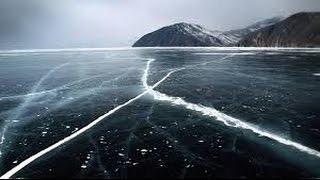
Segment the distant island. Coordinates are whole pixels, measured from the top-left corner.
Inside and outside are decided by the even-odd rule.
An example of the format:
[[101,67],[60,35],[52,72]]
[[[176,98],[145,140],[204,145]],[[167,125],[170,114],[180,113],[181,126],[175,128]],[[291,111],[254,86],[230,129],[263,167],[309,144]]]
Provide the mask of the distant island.
[[224,31],[210,30],[196,24],[182,22],[167,26],[145,35],[133,44],[133,47],[207,47],[214,46],[212,47],[232,46],[255,47],[320,47],[320,12],[301,12],[293,15],[287,18],[279,17],[263,20],[245,28],[228,31]]

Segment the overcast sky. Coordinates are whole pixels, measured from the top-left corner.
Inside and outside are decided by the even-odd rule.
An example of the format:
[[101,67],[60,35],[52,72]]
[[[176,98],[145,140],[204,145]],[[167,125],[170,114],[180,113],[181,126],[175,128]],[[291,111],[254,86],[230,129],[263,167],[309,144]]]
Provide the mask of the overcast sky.
[[244,27],[258,21],[275,16],[287,16],[294,13],[302,11],[320,11],[320,0],[0,0],[0,49],[55,48],[88,47],[110,47],[129,46],[142,35],[166,25],[182,21],[200,24],[212,30],[229,30]]

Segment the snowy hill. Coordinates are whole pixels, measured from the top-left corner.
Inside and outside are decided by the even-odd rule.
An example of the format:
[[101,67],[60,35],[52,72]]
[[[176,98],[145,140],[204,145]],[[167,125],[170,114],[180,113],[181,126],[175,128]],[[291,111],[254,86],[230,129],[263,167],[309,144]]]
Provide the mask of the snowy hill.
[[138,47],[159,46],[169,46],[167,47],[174,46],[222,46],[223,42],[215,36],[215,33],[200,26],[195,24],[182,23],[179,23],[164,27],[158,30],[148,34],[144,36],[135,43],[134,43],[133,47]]

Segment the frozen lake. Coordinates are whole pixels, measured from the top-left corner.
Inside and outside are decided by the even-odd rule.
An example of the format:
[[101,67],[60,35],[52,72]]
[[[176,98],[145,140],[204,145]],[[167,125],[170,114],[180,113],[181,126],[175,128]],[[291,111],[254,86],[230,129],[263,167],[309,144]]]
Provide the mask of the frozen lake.
[[240,178],[245,177],[320,177],[320,49],[191,48],[124,48],[122,49],[77,49],[53,50],[0,51],[0,174],[20,178],[48,178],[53,177],[86,178],[93,177],[104,178],[173,177],[177,178],[204,177]]

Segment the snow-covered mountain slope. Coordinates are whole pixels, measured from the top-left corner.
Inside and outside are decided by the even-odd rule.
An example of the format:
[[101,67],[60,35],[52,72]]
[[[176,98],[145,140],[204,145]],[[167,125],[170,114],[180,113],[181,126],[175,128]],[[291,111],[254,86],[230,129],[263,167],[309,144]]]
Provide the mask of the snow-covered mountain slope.
[[134,43],[133,47],[164,46],[172,47],[173,46],[222,46],[223,42],[215,36],[215,33],[200,26],[195,24],[182,23],[179,23],[164,27],[160,29],[146,35],[141,38],[135,43]]

